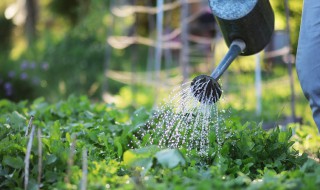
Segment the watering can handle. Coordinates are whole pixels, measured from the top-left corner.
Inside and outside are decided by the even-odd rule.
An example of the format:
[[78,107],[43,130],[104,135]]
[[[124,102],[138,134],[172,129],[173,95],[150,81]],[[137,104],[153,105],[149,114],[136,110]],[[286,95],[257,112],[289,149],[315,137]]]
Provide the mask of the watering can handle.
[[229,48],[232,42],[237,39],[242,39],[246,43],[246,47],[245,51],[241,52],[241,55],[252,55],[261,51],[269,42],[273,33],[274,29],[274,24],[275,20],[273,11],[269,0],[224,0],[226,1],[218,0],[209,0],[209,4],[213,14],[216,20],[224,38]]

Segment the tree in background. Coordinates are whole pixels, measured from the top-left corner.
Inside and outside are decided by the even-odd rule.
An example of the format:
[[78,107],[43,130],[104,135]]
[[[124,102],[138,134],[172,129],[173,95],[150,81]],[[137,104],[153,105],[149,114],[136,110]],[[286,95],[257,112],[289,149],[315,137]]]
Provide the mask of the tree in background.
[[70,21],[70,22],[73,26],[77,24],[81,19],[84,16],[88,13],[88,11],[90,4],[90,0],[52,0],[49,5],[50,10],[55,13],[65,18]]
[[39,8],[38,5],[38,0],[26,0],[26,7],[25,5],[26,12],[25,27],[25,31],[28,41],[29,44],[33,43],[34,39],[35,41],[37,30],[36,32],[36,28],[38,17]]

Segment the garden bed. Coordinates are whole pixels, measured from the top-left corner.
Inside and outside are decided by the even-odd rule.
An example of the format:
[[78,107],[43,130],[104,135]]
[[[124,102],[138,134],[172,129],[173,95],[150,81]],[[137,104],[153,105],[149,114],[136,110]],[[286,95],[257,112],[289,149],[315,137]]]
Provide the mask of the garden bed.
[[[302,133],[297,132],[298,128],[276,128],[270,131],[263,130],[260,124],[250,123],[242,124],[238,121],[227,120],[221,133],[222,143],[219,147],[214,130],[210,131],[210,146],[208,156],[199,156],[196,149],[189,151],[182,147],[178,149],[159,148],[155,145],[140,147],[134,147],[136,139],[134,134],[138,132],[138,128],[145,125],[151,114],[142,108],[131,114],[125,109],[117,109],[115,105],[100,103],[92,103],[85,97],[77,97],[71,96],[67,100],[51,104],[42,99],[38,99],[31,103],[25,102],[13,103],[6,100],[0,100],[0,189],[214,189],[218,188],[226,189],[317,189],[320,185],[320,164],[314,159],[310,159],[306,153],[302,154],[292,147],[298,147],[314,157],[319,157],[319,149],[316,144],[320,138],[316,136],[305,138]],[[315,145],[308,149],[304,143],[309,138],[316,140],[310,141]],[[141,137],[142,145],[149,139]],[[293,130],[297,133],[292,138]]]

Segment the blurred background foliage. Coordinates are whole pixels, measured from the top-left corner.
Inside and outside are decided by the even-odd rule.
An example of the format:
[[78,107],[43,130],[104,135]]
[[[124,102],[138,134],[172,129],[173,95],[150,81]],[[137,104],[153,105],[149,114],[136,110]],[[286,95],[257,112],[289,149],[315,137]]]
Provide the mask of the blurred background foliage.
[[[0,5],[0,39],[0,97],[17,101],[27,99],[32,99],[42,96],[51,101],[66,98],[71,94],[80,95],[86,95],[94,100],[100,101],[113,102],[120,107],[131,107],[136,108],[140,106],[151,108],[162,99],[167,97],[170,91],[182,83],[182,73],[179,63],[179,50],[170,50],[170,60],[163,57],[160,75],[160,80],[155,79],[156,74],[152,65],[154,57],[148,55],[154,54],[154,49],[144,45],[133,44],[125,48],[111,48],[107,40],[111,35],[120,36],[139,36],[147,38],[155,38],[156,34],[155,25],[156,14],[151,15],[140,13],[125,17],[118,17],[111,13],[111,6],[118,7],[129,5],[156,7],[156,1],[140,0],[115,1],[107,0],[1,0]],[[238,58],[221,80],[224,90],[225,97],[221,104],[222,108],[229,110],[233,119],[250,120],[278,123],[284,122],[290,113],[290,93],[288,73],[286,64],[262,62],[262,110],[261,114],[256,114],[255,81],[255,56]],[[222,39],[213,42],[209,48],[189,43],[193,48],[189,56],[189,79],[201,73],[209,73],[225,53],[227,49]],[[292,53],[296,54],[302,7],[302,0],[289,0]],[[296,114],[303,119],[305,124],[315,127],[308,104],[303,95],[296,75],[294,75],[296,96]],[[164,17],[164,34],[180,26],[180,19],[181,11],[179,7],[170,11],[166,11]],[[276,16],[276,30],[285,30],[286,25],[284,1],[270,0]],[[207,7],[207,0],[189,6],[190,13],[198,7]],[[190,30],[198,34],[197,26],[190,25]],[[165,3],[172,3],[174,0],[166,0]],[[120,13],[125,13],[124,9],[119,9]],[[180,37],[176,37],[172,41],[178,41]],[[26,14],[27,7],[32,11]],[[193,53],[194,49],[202,54]],[[163,50],[164,55],[169,52]],[[35,28],[30,27],[34,23]],[[119,45],[124,42],[120,40]]]

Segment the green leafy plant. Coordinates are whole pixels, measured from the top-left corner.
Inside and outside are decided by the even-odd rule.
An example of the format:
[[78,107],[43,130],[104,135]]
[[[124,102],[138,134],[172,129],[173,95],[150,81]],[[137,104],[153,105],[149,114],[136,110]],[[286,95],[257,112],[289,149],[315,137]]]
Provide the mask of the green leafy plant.
[[[226,121],[219,131],[222,140],[219,144],[214,130],[210,131],[210,149],[207,157],[199,156],[196,149],[189,151],[182,147],[178,149],[160,148],[156,145],[135,147],[133,141],[138,139],[133,137],[140,127],[144,127],[151,115],[144,109],[140,109],[130,115],[128,110],[118,109],[113,104],[91,103],[87,97],[70,96],[67,100],[51,104],[41,98],[30,103],[26,102],[14,103],[7,100],[0,100],[0,189],[63,189],[79,189],[85,180],[88,189],[210,189],[214,188],[231,189],[315,189],[320,186],[320,165],[315,161],[307,158],[306,154],[301,155],[292,148],[292,129],[283,130],[279,128],[269,131],[264,131],[261,126],[254,123],[241,124],[237,121]],[[88,168],[86,178],[84,178],[84,168]],[[82,150],[87,150],[86,161]],[[141,138],[144,144],[149,138]],[[29,155],[28,142],[31,142]]]

